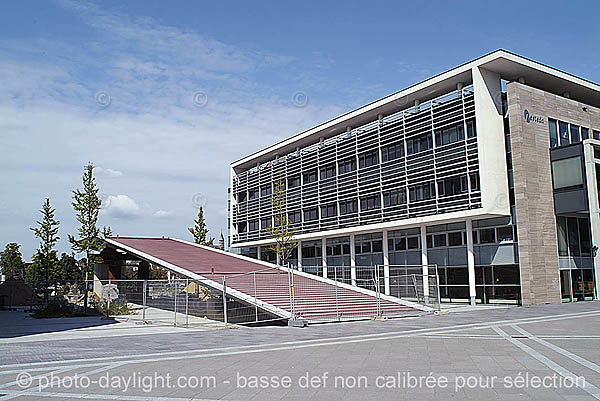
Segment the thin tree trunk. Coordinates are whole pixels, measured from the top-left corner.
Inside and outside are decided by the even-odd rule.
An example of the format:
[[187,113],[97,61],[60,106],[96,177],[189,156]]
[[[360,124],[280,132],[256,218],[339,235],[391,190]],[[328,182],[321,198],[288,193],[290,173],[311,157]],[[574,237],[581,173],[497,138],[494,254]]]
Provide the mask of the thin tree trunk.
[[89,262],[89,251],[86,250],[86,265],[84,289],[84,313],[87,313],[88,301],[88,282]]

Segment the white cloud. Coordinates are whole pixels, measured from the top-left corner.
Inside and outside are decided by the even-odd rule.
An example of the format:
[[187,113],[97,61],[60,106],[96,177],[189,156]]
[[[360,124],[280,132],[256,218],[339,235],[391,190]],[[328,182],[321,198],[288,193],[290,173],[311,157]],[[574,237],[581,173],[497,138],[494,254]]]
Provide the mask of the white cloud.
[[[226,195],[230,162],[337,115],[347,108],[323,104],[306,89],[293,82],[294,73],[288,71],[289,58],[233,46],[190,31],[164,26],[150,19],[132,19],[88,3],[66,3],[65,8],[70,9],[103,37],[84,49],[69,42],[41,38],[24,40],[0,39],[0,89],[0,122],[0,148],[12,150],[0,157],[0,180],[12,188],[11,194],[0,194],[0,243],[15,241],[23,243],[24,253],[31,254],[37,245],[28,228],[35,223],[40,204],[46,196],[51,196],[61,223],[61,238],[75,232],[78,226],[71,205],[72,189],[81,186],[82,167],[90,161],[94,162],[101,194],[114,194],[105,198],[99,225],[110,225],[119,235],[166,235],[185,238],[198,210],[191,199],[194,193],[206,195],[205,217],[212,236],[226,230]],[[306,107],[293,106],[292,95],[299,90],[304,90],[311,99]],[[209,102],[201,108],[193,102],[196,91],[206,93]],[[95,99],[102,90],[111,98],[103,104]],[[252,75],[269,76],[268,84]],[[61,242],[58,247],[65,251],[68,245]],[[279,83],[275,77],[285,76]]]
[[94,169],[94,175],[98,177],[105,178],[117,178],[122,176],[123,174],[121,171],[115,170],[108,168],[104,168],[99,166],[95,166]]
[[127,195],[120,194],[118,195],[108,195],[106,199],[103,202],[102,212],[108,216],[126,220],[137,218],[141,215],[141,209],[135,201]]
[[164,218],[171,217],[173,214],[173,212],[168,210],[161,210],[163,209],[156,211],[153,215],[154,217],[159,218]]

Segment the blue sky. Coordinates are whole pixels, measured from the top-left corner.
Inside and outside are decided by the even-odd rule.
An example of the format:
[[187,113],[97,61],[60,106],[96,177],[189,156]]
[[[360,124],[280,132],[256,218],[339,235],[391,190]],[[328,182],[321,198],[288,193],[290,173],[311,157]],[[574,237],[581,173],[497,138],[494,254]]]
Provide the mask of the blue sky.
[[50,196],[61,224],[59,251],[68,251],[67,234],[74,233],[77,227],[71,205],[71,191],[79,186],[83,165],[93,160],[104,204],[99,224],[110,225],[118,235],[163,235],[191,239],[185,228],[192,224],[198,203],[204,205],[212,236],[226,231],[226,195],[229,162],[300,131],[501,47],[596,82],[600,82],[600,66],[598,22],[599,5],[584,1],[494,2],[471,1],[383,2],[277,2],[123,1],[87,2],[23,0],[3,3],[0,15],[0,161],[0,246],[13,241],[21,243],[25,258],[29,260],[38,244],[31,231],[44,198]]

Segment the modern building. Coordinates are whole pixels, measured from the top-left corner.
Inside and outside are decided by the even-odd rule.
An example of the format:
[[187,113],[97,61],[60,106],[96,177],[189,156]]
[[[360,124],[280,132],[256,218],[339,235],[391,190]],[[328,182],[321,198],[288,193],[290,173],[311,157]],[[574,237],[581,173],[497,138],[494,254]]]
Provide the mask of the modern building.
[[[275,263],[276,256],[268,248],[274,243],[265,229],[273,223],[272,194],[277,183],[285,182],[286,210],[299,245],[290,262],[305,271],[330,276],[327,267],[340,266],[354,279],[361,266],[380,266],[387,277],[390,271],[414,271],[416,265],[425,274],[436,265],[442,299],[475,303],[509,302],[527,305],[597,299],[600,280],[598,246],[600,242],[600,85],[503,50],[498,50],[303,132],[231,163],[229,244],[234,251]],[[385,292],[390,292],[389,282],[385,282]]]

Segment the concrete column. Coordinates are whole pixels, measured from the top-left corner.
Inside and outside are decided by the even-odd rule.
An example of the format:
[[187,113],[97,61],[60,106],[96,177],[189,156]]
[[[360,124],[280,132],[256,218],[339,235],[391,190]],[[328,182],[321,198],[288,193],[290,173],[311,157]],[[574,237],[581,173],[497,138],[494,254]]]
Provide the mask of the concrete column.
[[326,278],[327,278],[327,262],[326,243],[326,238],[322,238],[322,257],[323,277]]
[[471,305],[476,305],[476,297],[475,274],[475,268],[474,247],[473,238],[472,219],[467,219],[466,222],[467,248],[467,262],[468,266],[469,288],[469,301]]
[[277,247],[276,256],[276,264],[279,265],[281,264],[281,260],[279,250],[280,248],[278,243]]
[[420,228],[421,250],[421,258],[423,281],[423,290],[424,298],[425,302],[428,302],[429,296],[429,284],[428,280],[429,270],[427,248],[427,240],[426,225],[422,225]]
[[354,234],[350,234],[350,255],[351,277],[351,284],[355,286],[357,285],[356,281],[357,277],[356,270],[356,262],[355,241],[355,236]]
[[302,271],[302,245],[301,241],[298,241],[297,243],[297,247],[298,263],[297,261],[298,266],[297,266],[299,271]]
[[[584,146],[584,150],[585,170],[589,205],[590,214],[589,212],[591,231],[592,243],[592,247],[600,247],[600,207],[597,183],[595,159],[593,153],[593,147],[588,142]],[[600,296],[600,249],[596,248],[596,253],[592,249],[592,254],[594,261],[595,287],[595,297],[597,300]]]
[[261,247],[262,248],[259,244],[259,246],[257,246],[257,258],[258,260],[262,260],[261,257],[261,249],[262,251]]
[[384,274],[384,293],[389,296],[390,293],[390,274],[389,259],[388,236],[388,231],[384,229],[383,234],[383,252]]

